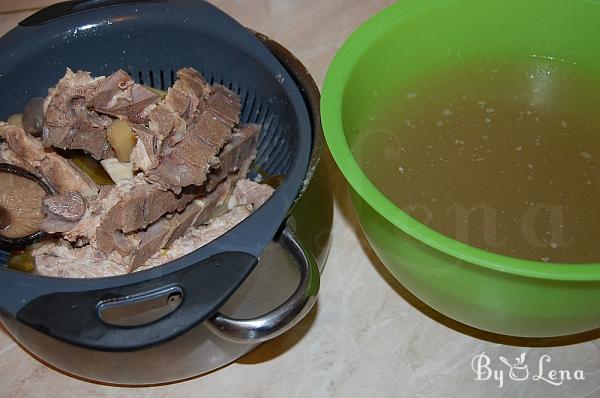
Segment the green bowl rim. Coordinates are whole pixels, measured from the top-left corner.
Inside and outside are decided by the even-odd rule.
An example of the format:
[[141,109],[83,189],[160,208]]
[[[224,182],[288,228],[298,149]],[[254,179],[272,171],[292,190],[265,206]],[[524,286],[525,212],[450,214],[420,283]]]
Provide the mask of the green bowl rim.
[[521,259],[492,253],[460,242],[437,232],[416,220],[397,207],[374,186],[360,168],[351,152],[345,137],[342,119],[342,102],[346,84],[352,73],[356,64],[381,35],[386,33],[399,23],[427,9],[450,0],[404,0],[389,7],[372,17],[354,32],[337,52],[327,72],[323,85],[321,103],[321,114],[325,137],[333,157],[341,171],[351,186],[359,195],[365,201],[383,217],[400,229],[414,238],[444,253],[470,263],[504,273],[540,279],[571,281],[600,281],[600,263],[572,264],[547,263]]

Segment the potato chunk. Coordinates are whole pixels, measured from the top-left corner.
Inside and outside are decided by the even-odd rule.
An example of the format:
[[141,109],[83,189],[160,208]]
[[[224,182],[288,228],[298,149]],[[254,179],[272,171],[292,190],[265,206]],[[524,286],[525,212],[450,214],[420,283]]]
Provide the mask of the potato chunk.
[[118,159],[114,158],[111,158],[100,161],[104,169],[115,183],[117,183],[123,180],[130,179],[134,176],[133,170],[133,166],[129,163],[121,163]]
[[20,114],[13,114],[8,118],[7,122],[10,126],[11,125],[19,127],[22,127],[22,115]]
[[131,153],[136,144],[137,140],[129,122],[125,120],[118,119],[112,122],[107,135],[108,140],[114,150],[119,161],[125,163],[129,163]]

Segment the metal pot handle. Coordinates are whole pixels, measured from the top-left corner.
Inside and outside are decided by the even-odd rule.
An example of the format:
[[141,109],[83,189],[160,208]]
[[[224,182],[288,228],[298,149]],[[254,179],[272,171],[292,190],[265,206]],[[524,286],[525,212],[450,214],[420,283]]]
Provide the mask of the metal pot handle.
[[320,283],[320,275],[317,262],[314,257],[304,246],[289,226],[281,234],[278,242],[294,259],[300,271],[300,282],[293,294],[282,304],[267,314],[252,319],[237,319],[229,317],[218,312],[204,323],[213,333],[226,340],[238,343],[253,344],[264,342],[272,339],[282,334],[297,324],[312,307],[316,301]]

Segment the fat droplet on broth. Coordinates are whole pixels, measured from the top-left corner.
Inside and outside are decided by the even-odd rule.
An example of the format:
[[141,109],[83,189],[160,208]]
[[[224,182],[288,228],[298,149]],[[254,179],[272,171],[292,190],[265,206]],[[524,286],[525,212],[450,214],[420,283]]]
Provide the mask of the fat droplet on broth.
[[[358,140],[364,171],[378,188],[401,208],[426,208],[432,215],[427,224],[444,234],[458,239],[456,212],[468,212],[470,219],[468,244],[499,253],[538,261],[559,262],[600,262],[600,245],[591,237],[600,235],[600,215],[591,208],[596,206],[587,198],[600,196],[600,184],[594,182],[600,166],[600,157],[593,156],[600,151],[600,121],[590,120],[585,116],[596,113],[600,105],[596,92],[600,90],[600,81],[587,82],[567,65],[546,65],[550,60],[538,58],[512,64],[503,59],[492,59],[482,64],[476,60],[433,74],[414,78],[399,88],[397,97],[386,95],[387,102],[375,103],[365,130],[382,129],[395,135],[402,144],[395,146],[389,138]],[[557,236],[552,217],[561,219],[563,237]],[[551,82],[550,91],[534,86],[540,82]],[[491,235],[507,243],[499,246],[488,241]],[[391,147],[396,156],[382,156],[386,146]],[[424,222],[424,211],[411,215]],[[523,224],[529,215],[534,214],[532,225]],[[534,230],[533,235],[524,236],[523,230]],[[551,94],[545,100],[541,96],[545,93]],[[572,246],[564,246],[572,238]]]

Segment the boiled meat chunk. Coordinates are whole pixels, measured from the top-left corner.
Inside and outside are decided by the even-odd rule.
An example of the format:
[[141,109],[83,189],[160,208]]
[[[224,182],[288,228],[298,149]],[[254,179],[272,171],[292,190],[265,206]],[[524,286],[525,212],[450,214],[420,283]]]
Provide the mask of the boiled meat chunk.
[[[37,274],[50,276],[83,278],[119,275],[165,263],[197,249],[232,229],[273,195],[273,188],[245,179],[256,156],[262,126],[253,124],[245,125],[240,122],[241,104],[239,96],[225,86],[209,84],[193,67],[177,70],[177,80],[164,96],[136,83],[126,72],[119,70],[107,77],[94,77],[88,72],[67,70],[65,75],[43,100],[42,115],[31,115],[31,131],[38,131],[42,122],[42,137],[38,138],[26,133],[22,128],[0,123],[0,159],[24,168],[42,177],[54,190],[42,200],[42,211],[46,214],[41,228],[57,238],[38,243],[33,251]],[[62,154],[75,149],[84,151],[100,162],[113,178],[114,185],[99,185]],[[115,130],[117,126],[126,126],[125,132]]]

